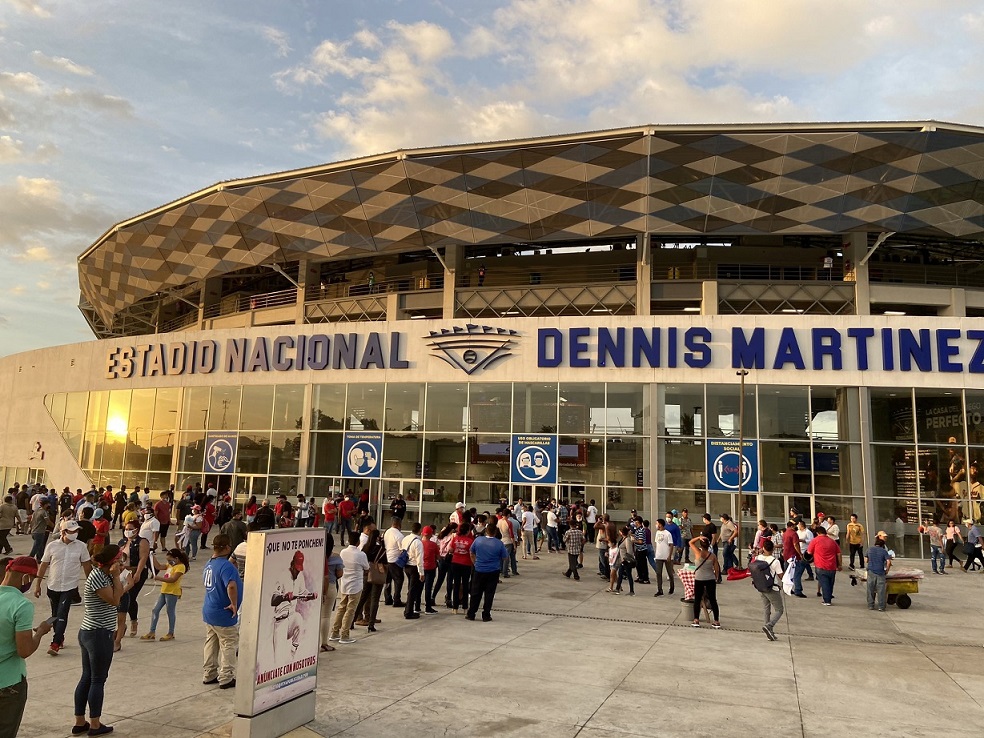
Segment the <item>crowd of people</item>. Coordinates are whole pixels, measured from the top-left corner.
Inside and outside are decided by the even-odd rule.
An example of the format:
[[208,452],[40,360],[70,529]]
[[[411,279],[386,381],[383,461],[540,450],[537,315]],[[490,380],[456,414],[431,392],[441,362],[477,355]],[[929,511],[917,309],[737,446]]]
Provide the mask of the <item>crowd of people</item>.
[[[3,560],[4,579],[0,592],[0,738],[15,735],[27,700],[26,660],[51,633],[47,654],[58,657],[63,649],[73,605],[83,605],[78,634],[82,665],[76,692],[73,734],[104,735],[114,730],[101,722],[105,685],[113,658],[128,637],[163,642],[175,639],[182,585],[202,550],[211,550],[202,572],[205,594],[201,617],[205,627],[203,683],[228,689],[236,686],[239,609],[243,595],[247,538],[251,531],[320,525],[326,529],[325,577],[321,607],[320,648],[324,653],[355,642],[353,628],[376,632],[381,605],[398,609],[406,621],[440,613],[441,607],[470,621],[491,621],[498,584],[521,574],[518,561],[558,557],[558,574],[580,582],[586,568],[605,582],[607,593],[636,595],[636,585],[655,585],[654,597],[673,596],[678,579],[685,582],[682,600],[693,612],[692,626],[701,627],[701,610],[707,611],[713,628],[721,628],[717,588],[727,580],[750,577],[764,604],[763,632],[772,641],[785,608],[783,594],[805,599],[804,582],[815,581],[823,606],[832,606],[838,571],[866,569],[868,609],[885,611],[887,576],[894,560],[885,531],[878,531],[871,546],[857,515],[851,515],[843,534],[848,551],[842,550],[840,522],[819,512],[811,521],[792,509],[784,528],[760,519],[745,562],[738,561],[739,526],[727,513],[693,520],[687,509],[671,509],[652,523],[633,511],[620,526],[591,501],[568,503],[556,500],[506,502],[482,512],[458,502],[446,522],[427,526],[416,520],[405,527],[408,505],[400,494],[389,503],[389,523],[382,531],[370,514],[368,492],[362,490],[328,498],[320,506],[302,494],[259,500],[252,496],[240,507],[212,487],[191,486],[178,495],[172,486],[151,500],[149,489],[123,487],[55,492],[43,486],[15,486],[0,506],[0,553],[13,553],[9,535],[31,535],[31,554]],[[979,525],[968,520],[965,533],[952,519],[944,529],[934,522],[918,528],[929,540],[933,573],[942,575],[960,551],[965,554],[964,572],[984,561]],[[145,632],[139,633],[139,594],[148,581],[161,585]],[[33,602],[46,595],[52,616],[35,628]],[[158,636],[162,613],[167,615],[167,629]]]

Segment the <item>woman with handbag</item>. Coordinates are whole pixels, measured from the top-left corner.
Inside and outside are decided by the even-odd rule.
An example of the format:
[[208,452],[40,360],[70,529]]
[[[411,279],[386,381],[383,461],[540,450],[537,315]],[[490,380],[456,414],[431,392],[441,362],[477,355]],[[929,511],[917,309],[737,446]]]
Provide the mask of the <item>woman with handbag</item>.
[[382,592],[386,582],[387,568],[386,550],[381,540],[379,530],[373,527],[362,550],[366,555],[369,562],[369,568],[367,572],[361,597],[355,612],[355,625],[366,626],[368,632],[376,632],[375,624],[379,621],[376,617]]
[[960,532],[960,528],[956,525],[954,519],[949,519],[947,527],[945,531],[946,543],[945,553],[949,564],[953,567],[955,560],[958,564],[962,564],[961,560],[955,555],[958,544],[963,545],[963,539]]
[[618,546],[618,576],[616,586],[614,590],[615,595],[621,593],[621,587],[623,579],[627,579],[630,587],[630,596],[634,596],[633,572],[636,565],[636,556],[635,539],[631,533],[628,526],[622,528]]
[[696,567],[694,573],[693,627],[700,628],[700,609],[706,598],[706,604],[713,616],[712,627],[719,630],[721,626],[719,620],[719,607],[716,598],[716,591],[717,581],[721,574],[721,569],[717,558],[711,554],[708,541],[702,536],[691,539],[690,545],[695,557]]

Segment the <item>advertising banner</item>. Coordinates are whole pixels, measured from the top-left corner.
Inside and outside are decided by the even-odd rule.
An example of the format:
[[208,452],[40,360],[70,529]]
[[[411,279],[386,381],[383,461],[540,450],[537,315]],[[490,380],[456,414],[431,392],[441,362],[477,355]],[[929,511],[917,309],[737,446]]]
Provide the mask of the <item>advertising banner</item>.
[[241,716],[254,716],[315,690],[318,664],[320,615],[325,559],[326,533],[324,529],[295,528],[251,532],[247,540],[247,569],[244,581],[244,599],[241,614],[241,636],[239,658],[239,682],[236,695],[236,712]]
[[344,434],[341,476],[348,478],[353,477],[371,479],[381,479],[382,463],[382,434],[378,432],[347,432]]
[[531,484],[554,485],[557,480],[557,436],[542,434],[513,434],[511,445],[511,482],[519,484]]
[[210,433],[206,435],[205,448],[205,473],[230,474],[235,470],[236,455],[238,444],[238,438],[236,434],[220,433]]
[[757,441],[744,440],[742,452],[739,452],[739,440],[719,439],[707,439],[707,476],[708,490],[715,492],[737,492],[739,488],[739,474],[741,474],[741,489],[743,493],[754,493],[759,491],[758,457]]

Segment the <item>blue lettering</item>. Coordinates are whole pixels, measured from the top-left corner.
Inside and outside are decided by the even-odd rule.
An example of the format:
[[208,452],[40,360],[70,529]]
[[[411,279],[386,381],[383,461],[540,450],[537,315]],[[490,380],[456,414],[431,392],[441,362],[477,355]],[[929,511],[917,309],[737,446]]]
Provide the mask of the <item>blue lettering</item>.
[[245,367],[247,339],[243,338],[227,340],[226,351],[225,371],[232,373],[242,373]]
[[402,353],[402,343],[403,333],[395,332],[390,334],[390,369],[404,369],[409,368],[409,362],[401,357]]
[[711,361],[711,348],[707,344],[712,340],[712,335],[709,329],[702,327],[694,327],[685,331],[684,345],[689,351],[684,354],[684,360],[687,365],[693,368],[702,368],[708,366]]
[[279,336],[274,339],[272,365],[275,370],[280,371],[285,371],[290,370],[293,366],[293,358],[285,357],[284,353],[285,349],[294,347],[295,343],[293,337],[287,336]]
[[836,329],[826,328],[814,328],[812,334],[813,369],[819,371],[824,369],[824,357],[829,356],[831,360],[831,370],[842,370],[841,334]]
[[886,371],[894,371],[894,348],[893,333],[891,328],[881,328],[882,342],[882,351],[883,369]]
[[632,328],[632,367],[637,368],[642,367],[642,356],[645,355],[648,366],[655,368],[660,366],[660,339],[661,333],[659,328],[652,328],[648,337],[644,328]]
[[805,365],[799,345],[794,331],[790,326],[782,329],[776,354],[773,369],[783,369],[786,363],[792,363],[796,369],[801,370],[805,369]]
[[590,367],[591,363],[589,358],[583,356],[588,350],[588,345],[584,339],[590,335],[591,331],[589,328],[573,328],[569,330],[570,350],[569,366],[579,368]]
[[765,329],[760,327],[752,329],[751,340],[747,339],[742,328],[735,326],[732,330],[732,368],[757,369],[765,369]]
[[331,343],[329,337],[323,334],[316,334],[309,337],[307,344],[307,364],[309,368],[316,370],[323,370],[329,366],[330,349]]
[[967,335],[968,339],[978,341],[978,343],[968,367],[969,373],[984,373],[984,330],[968,330]]
[[192,373],[207,374],[214,372],[217,362],[217,354],[218,344],[214,341],[205,341],[201,342],[193,342],[194,350]]
[[849,328],[847,332],[849,337],[855,340],[857,363],[857,369],[862,371],[867,370],[869,365],[868,356],[868,340],[874,336],[875,332],[874,328]]
[[185,372],[188,351],[186,343],[182,342],[168,345],[166,371],[167,375],[179,375]]
[[610,358],[613,366],[621,368],[625,366],[625,329],[621,327],[615,329],[615,338],[612,337],[612,330],[603,327],[598,329],[598,366],[607,366]]
[[306,368],[306,361],[307,357],[306,344],[307,337],[303,335],[298,335],[296,341],[296,346],[294,366],[294,370],[302,370]]
[[951,345],[950,341],[955,341],[959,339],[961,335],[961,331],[957,329],[937,329],[936,334],[937,350],[939,370],[942,372],[961,372],[963,367],[959,362],[953,362],[949,360],[955,358],[959,356],[959,346]]
[[361,369],[367,369],[371,365],[376,367],[385,369],[385,360],[383,356],[382,349],[378,332],[371,332],[368,336],[365,349],[359,367]]
[[677,368],[677,336],[678,330],[675,326],[668,329],[667,352],[667,368]]
[[918,331],[919,336],[918,341],[911,329],[901,328],[899,332],[899,351],[900,355],[899,368],[903,372],[911,371],[913,360],[920,371],[925,372],[932,372],[932,349],[929,329],[922,329]]
[[246,371],[252,372],[257,370],[266,371],[270,370],[268,350],[265,336],[256,339],[248,361],[246,365]]
[[563,334],[558,329],[550,328],[542,328],[538,330],[538,367],[545,368],[551,368],[559,366],[562,362],[564,350],[564,343]]
[[343,366],[348,369],[356,369],[356,354],[358,346],[358,334],[350,333],[347,338],[344,334],[335,334],[331,354],[331,363],[333,369],[339,369]]

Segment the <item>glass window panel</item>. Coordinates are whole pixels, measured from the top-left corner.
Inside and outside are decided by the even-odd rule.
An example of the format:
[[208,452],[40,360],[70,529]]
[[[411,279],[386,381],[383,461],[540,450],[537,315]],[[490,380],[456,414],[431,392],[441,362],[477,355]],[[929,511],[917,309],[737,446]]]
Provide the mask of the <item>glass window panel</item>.
[[391,431],[422,431],[424,422],[423,414],[425,383],[389,383],[386,387],[385,429]]
[[609,438],[606,443],[606,483],[611,484],[615,481],[627,487],[640,487],[645,486],[646,482],[644,475],[649,466],[648,450],[649,446],[648,439],[632,437],[624,437],[615,439]]
[[605,463],[605,438],[601,436],[560,436],[558,443],[558,480],[565,485],[578,486],[594,485],[603,486],[606,480]]
[[919,536],[916,529],[921,518],[919,507],[915,499],[886,499],[874,498],[876,520],[874,525],[870,526],[869,533],[882,529],[889,534],[888,547],[901,556],[916,557],[920,556],[920,547]]
[[152,499],[159,499],[162,491],[167,490],[170,484],[170,474],[161,472],[149,472],[145,478],[145,485],[151,487],[151,495]]
[[465,487],[465,498],[464,503],[467,508],[476,507],[480,514],[493,512],[498,503],[500,486],[498,485],[481,482],[475,482],[469,481]]
[[342,430],[344,426],[346,395],[346,384],[326,384],[324,385],[315,385],[313,389],[313,402],[311,426],[312,430]]
[[102,463],[102,469],[120,470],[123,469],[123,465],[126,436],[117,436],[111,432],[107,432],[103,448]]
[[513,414],[513,433],[523,432],[546,433],[556,432],[558,412],[558,385],[554,383],[516,383],[514,387]]
[[114,390],[110,392],[107,412],[106,427],[107,431],[122,440],[131,426],[129,419],[129,414],[131,394],[131,390]]
[[426,422],[428,431],[461,432],[465,426],[465,409],[467,405],[467,383],[446,383],[444,384],[429,384],[427,390]]
[[808,387],[761,385],[758,390],[759,432],[760,438],[784,439],[791,438],[806,438],[810,419],[808,391]]
[[592,426],[603,422],[605,415],[605,387],[600,383],[565,383],[560,386],[559,409],[559,432],[577,435],[586,435],[592,432]]
[[206,430],[208,422],[210,387],[185,387],[184,392],[181,417],[181,428],[187,430]]
[[984,392],[967,390],[965,394],[965,412],[968,440],[970,444],[984,445]]
[[915,393],[915,422],[917,441],[920,445],[953,443],[963,445],[964,441],[964,414],[960,392],[948,390],[927,390],[917,389]]
[[89,392],[89,400],[86,421],[86,431],[102,431],[106,429],[106,418],[108,409],[109,395],[108,391]]
[[177,426],[177,413],[179,401],[179,388],[159,388],[156,393],[155,401],[153,427],[160,430],[174,430]]
[[764,494],[762,497],[763,502],[762,509],[762,517],[770,523],[775,523],[779,525],[780,531],[784,530],[785,521],[788,519],[788,512],[785,501],[785,496]]
[[681,489],[662,489],[659,494],[659,499],[663,501],[663,513],[676,508],[679,512],[686,508],[692,521],[695,515],[698,520],[706,504],[706,494],[701,491]]
[[811,410],[811,421],[809,429],[811,437],[818,440],[837,440],[860,441],[860,419],[858,393],[856,388],[840,388],[812,387],[810,392]]
[[255,474],[266,474],[268,469],[268,462],[270,454],[271,436],[269,432],[258,431],[240,432],[237,454],[236,467],[236,473]]
[[814,444],[814,491],[816,495],[833,496],[851,496],[861,489],[860,483],[855,489],[855,474],[860,475],[861,465],[861,447],[856,444]]
[[969,496],[974,504],[974,508],[970,515],[976,519],[982,519],[984,516],[977,508],[978,502],[984,500],[984,448],[978,447],[973,447],[969,449],[969,457],[970,461],[968,467]]
[[384,384],[380,383],[349,386],[346,416],[346,429],[351,430],[380,430],[382,426],[385,399]]
[[917,468],[917,453],[914,446],[902,445],[872,445],[872,464],[873,478],[872,489],[884,496],[889,496],[901,501],[910,501],[914,504],[918,497],[920,487],[926,483],[925,478],[928,467],[932,476],[932,464],[928,463],[928,456],[924,456]]
[[300,432],[276,432],[271,434],[270,447],[270,474],[296,477],[299,472],[299,462],[301,438]]
[[106,470],[102,470],[93,475],[93,480],[97,487],[105,487],[111,484],[114,489],[119,489],[123,481],[124,477],[121,471]]
[[86,421],[86,414],[88,402],[88,393],[84,392],[74,392],[67,395],[64,421],[64,428],[65,432],[79,433],[84,430]]
[[148,466],[150,440],[153,432],[149,430],[140,430],[138,431],[131,431],[127,439],[125,451],[124,468],[135,470],[146,470]]
[[127,425],[131,433],[137,430],[148,431],[153,428],[155,399],[157,392],[153,389],[137,389],[132,392]]
[[104,433],[86,433],[84,439],[80,464],[85,469],[97,469],[101,467],[102,463],[102,451],[104,444]]
[[178,469],[185,472],[201,472],[204,466],[204,456],[205,432],[197,431],[178,434]]
[[672,488],[702,490],[706,488],[706,451],[703,441],[679,440],[663,439],[660,445],[660,470],[664,476],[662,483]]
[[288,476],[272,476],[267,479],[268,493],[271,496],[277,496],[284,493],[291,500],[292,504],[296,502],[295,496],[298,482],[296,477]]
[[343,437],[342,433],[312,433],[310,437],[309,470],[312,475],[322,475],[331,476],[340,474]]
[[275,392],[273,422],[273,428],[281,430],[300,430],[303,424],[305,387],[301,385],[278,385]]
[[[740,384],[737,380],[733,385],[706,385],[706,398],[707,436],[714,438],[739,437]],[[755,387],[746,381],[745,388],[744,417],[744,438],[754,438],[756,433],[756,418]]]
[[[429,479],[423,480],[423,509],[425,513],[443,513],[443,521],[447,521],[449,513],[454,509],[454,504],[459,501],[464,501],[464,483],[460,481],[453,481]],[[439,528],[443,527],[444,523],[440,524]]]
[[233,430],[239,427],[240,405],[242,390],[241,386],[217,386],[212,388],[208,414],[208,426],[210,430]]
[[[607,386],[607,401],[605,414],[601,421],[605,428],[604,432],[609,435],[641,435],[649,432],[644,426],[644,420],[649,417],[648,386],[642,384],[610,383]],[[597,433],[602,431],[596,427],[592,432]],[[592,426],[600,425],[592,419]]]
[[272,422],[273,403],[275,388],[269,385],[261,386],[248,385],[243,387],[240,417],[240,429],[247,430],[263,430],[271,428]]
[[508,481],[510,460],[510,438],[509,434],[493,435],[482,435],[469,436],[469,453],[468,476],[469,480],[498,481]]
[[815,508],[817,513],[823,512],[827,518],[834,517],[840,532],[838,540],[844,554],[848,553],[849,549],[846,538],[847,528],[852,513],[858,513],[860,524],[865,525],[865,529],[870,538],[877,532],[877,528],[873,531],[869,531],[863,520],[864,507],[862,498],[842,497],[830,497],[817,495],[815,499]]
[[81,453],[84,434],[80,432],[75,432],[73,433],[64,433],[63,438],[65,443],[73,457],[81,462]]
[[811,466],[812,462],[809,443],[785,442],[781,441],[775,442],[762,441],[759,445],[761,486],[763,490],[773,493],[794,494],[811,494]]
[[870,390],[870,404],[872,441],[888,441],[911,442],[915,440],[914,432],[911,390],[907,389],[886,389],[879,388]]
[[404,433],[387,433],[384,437],[382,473],[384,477],[410,479],[420,479],[423,473],[423,461],[422,438],[420,434]]
[[509,433],[511,428],[512,410],[512,385],[508,383],[475,383],[469,387],[469,402],[468,425],[471,432],[488,433]]
[[64,430],[64,421],[66,414],[66,406],[68,395],[67,393],[58,393],[51,395],[46,395],[45,402],[52,419],[56,427],[60,430]]
[[681,436],[704,436],[704,389],[702,384],[682,385],[658,385],[658,395],[660,399],[657,429],[660,435]]
[[447,434],[435,434],[427,433],[424,438],[424,463],[431,471],[430,479],[453,480],[460,480],[464,478],[465,462],[465,438],[464,434],[451,435]]
[[173,431],[164,431],[156,430],[153,434],[150,440],[149,459],[149,469],[152,471],[165,472],[170,472],[172,464],[173,450],[173,443],[177,434]]

